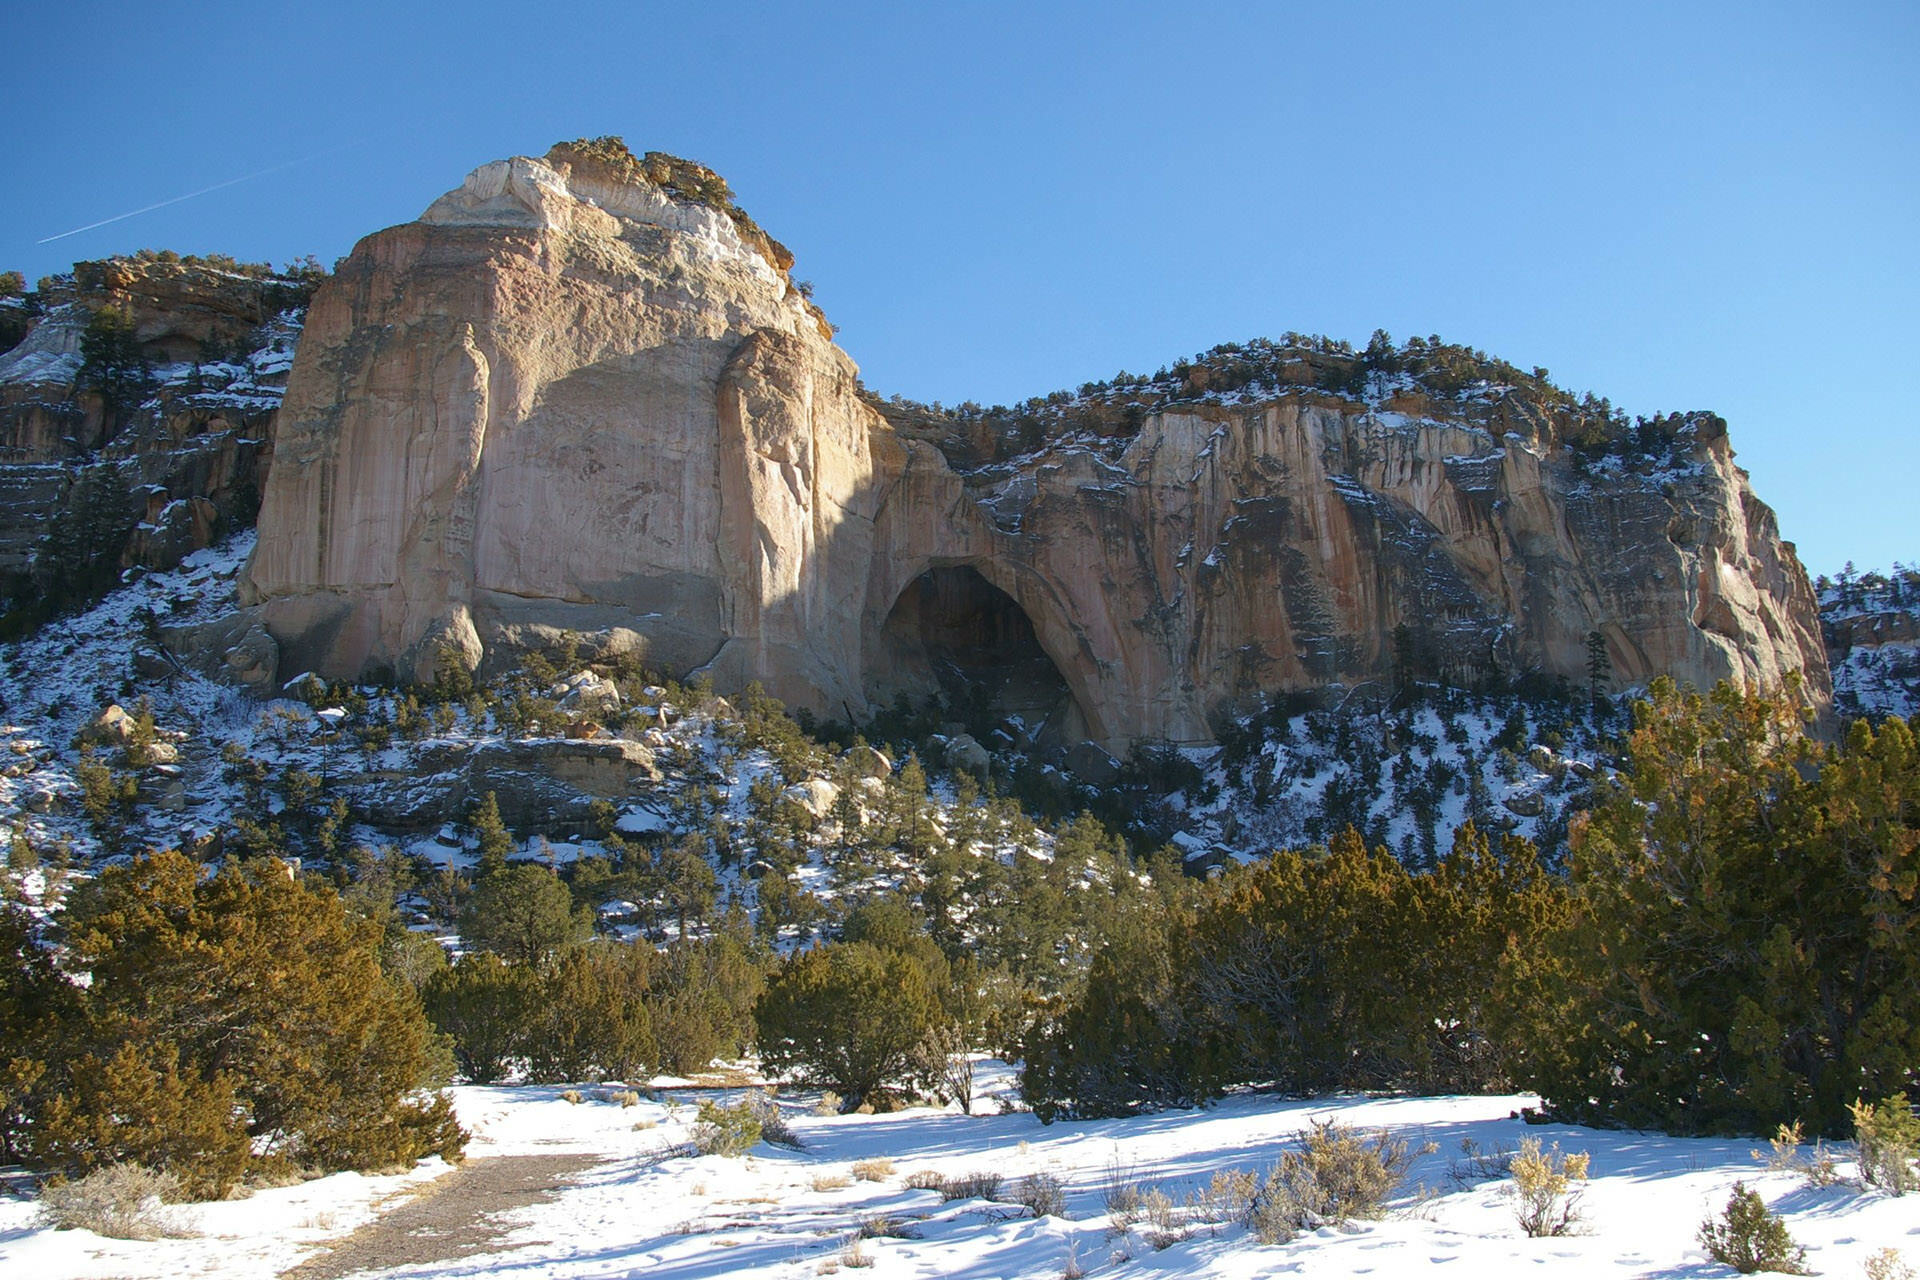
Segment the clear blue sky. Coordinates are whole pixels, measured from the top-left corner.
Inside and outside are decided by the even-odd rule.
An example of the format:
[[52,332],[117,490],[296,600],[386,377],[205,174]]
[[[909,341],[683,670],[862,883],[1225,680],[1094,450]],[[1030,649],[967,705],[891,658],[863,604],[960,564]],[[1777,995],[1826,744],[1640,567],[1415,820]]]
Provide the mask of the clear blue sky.
[[[1739,456],[1812,571],[1920,560],[1920,432],[1911,388],[1920,337],[1920,4],[1900,2],[1123,5],[374,4],[13,3],[7,5],[0,264],[36,277],[76,260],[152,246],[284,261],[309,251],[330,262],[366,233],[411,218],[479,162],[603,132],[703,161],[728,176],[745,208],[788,245],[871,386],[924,399],[1006,401],[1289,328],[1363,342],[1375,327],[1469,343],[1636,412],[1709,407],[1728,417]],[[251,180],[45,245],[41,238],[270,168]]]

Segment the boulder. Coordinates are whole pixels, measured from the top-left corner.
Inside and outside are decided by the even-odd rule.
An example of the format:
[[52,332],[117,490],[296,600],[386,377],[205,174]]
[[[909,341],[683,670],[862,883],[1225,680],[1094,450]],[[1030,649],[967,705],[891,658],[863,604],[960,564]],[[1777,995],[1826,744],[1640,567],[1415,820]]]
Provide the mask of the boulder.
[[816,819],[825,818],[832,809],[839,796],[839,788],[827,779],[813,778],[789,786],[782,793],[785,798],[804,809]]
[[161,779],[152,794],[153,803],[163,812],[177,813],[186,810],[188,803],[187,791],[183,780],[177,777]]
[[943,759],[949,768],[966,772],[985,778],[991,771],[991,756],[981,744],[970,735],[964,733],[950,739],[945,745]]
[[853,777],[862,779],[891,777],[894,768],[892,760],[882,751],[867,745],[860,745],[848,749],[845,759]]
[[145,680],[164,680],[178,674],[178,666],[170,656],[160,650],[148,645],[138,645],[133,651],[130,658],[130,664],[135,677]]
[[1541,816],[1545,811],[1545,799],[1540,793],[1529,791],[1521,791],[1508,794],[1503,798],[1502,805],[1515,816],[1532,818]]
[[235,682],[262,692],[271,691],[275,685],[279,654],[278,644],[263,624],[256,622],[247,628],[238,641],[225,653],[224,662],[228,673]]
[[615,714],[623,704],[616,683],[593,672],[583,670],[556,684],[550,691],[562,710],[588,719],[604,720]]
[[83,745],[123,747],[132,741],[135,729],[135,719],[118,704],[110,704],[93,718],[80,732],[79,741]]
[[1108,786],[1119,779],[1121,763],[1094,743],[1082,741],[1068,748],[1064,762],[1069,772],[1081,781],[1094,786]]

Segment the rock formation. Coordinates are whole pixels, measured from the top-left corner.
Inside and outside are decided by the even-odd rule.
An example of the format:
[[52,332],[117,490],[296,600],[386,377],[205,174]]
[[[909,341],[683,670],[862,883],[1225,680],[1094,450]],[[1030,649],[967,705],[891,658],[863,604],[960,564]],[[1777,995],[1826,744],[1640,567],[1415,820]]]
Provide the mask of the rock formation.
[[1043,413],[955,418],[870,403],[825,323],[787,277],[790,258],[733,206],[724,183],[698,166],[597,143],[485,165],[413,223],[368,236],[315,296],[289,383],[247,588],[289,671],[426,679],[446,660],[470,666],[572,633],[587,654],[626,651],[677,676],[703,669],[726,691],[756,679],[788,703],[854,721],[896,697],[983,686],[1011,732],[1098,741],[1119,752],[1135,739],[1207,740],[1219,719],[1278,691],[1409,676],[1467,683],[1562,675],[1584,687],[1598,642],[1617,685],[1667,672],[1702,685],[1724,677],[1768,683],[1799,670],[1816,705],[1829,694],[1818,619],[1805,574],[1736,466],[1719,420],[1698,414],[1637,428],[1494,361],[1429,377],[1414,356],[1290,342],[1054,401]]
[[271,430],[311,282],[235,263],[146,254],[77,264],[72,275],[49,280],[27,300],[9,298],[0,313],[11,346],[0,355],[0,608],[31,610],[44,594],[73,587],[75,577],[111,578],[122,567],[168,568],[230,528],[252,522],[269,456]]

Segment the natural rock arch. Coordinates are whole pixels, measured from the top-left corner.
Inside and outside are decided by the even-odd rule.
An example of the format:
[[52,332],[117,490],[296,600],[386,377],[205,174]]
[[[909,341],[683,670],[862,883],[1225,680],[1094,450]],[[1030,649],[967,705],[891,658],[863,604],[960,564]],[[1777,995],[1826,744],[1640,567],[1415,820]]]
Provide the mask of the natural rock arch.
[[1014,719],[1024,724],[1030,737],[1058,744],[1105,737],[1090,679],[1092,663],[1059,613],[1046,607],[1043,587],[991,558],[930,556],[895,565],[879,598],[887,602],[880,626],[868,649],[867,696],[875,706],[888,705],[899,692],[915,698],[944,693],[949,704],[997,719]]

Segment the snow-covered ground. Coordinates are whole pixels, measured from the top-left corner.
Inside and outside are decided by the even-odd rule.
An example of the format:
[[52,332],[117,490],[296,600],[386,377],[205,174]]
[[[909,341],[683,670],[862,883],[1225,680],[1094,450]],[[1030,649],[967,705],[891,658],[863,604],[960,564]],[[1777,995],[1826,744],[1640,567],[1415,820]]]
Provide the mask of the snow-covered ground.
[[[692,1093],[666,1089],[630,1108],[592,1089],[575,1105],[554,1088],[464,1088],[455,1091],[463,1119],[476,1133],[470,1156],[591,1152],[598,1162],[555,1199],[509,1212],[510,1231],[491,1253],[378,1273],[419,1279],[483,1276],[523,1280],[688,1280],[720,1276],[811,1277],[869,1263],[873,1277],[1057,1278],[1075,1267],[1089,1276],[1393,1276],[1428,1271],[1465,1277],[1707,1277],[1734,1273],[1708,1260],[1695,1239],[1702,1220],[1720,1213],[1736,1180],[1754,1187],[1786,1221],[1816,1274],[1859,1277],[1869,1256],[1889,1247],[1920,1263],[1920,1198],[1897,1199],[1844,1184],[1812,1190],[1795,1174],[1767,1171],[1747,1142],[1526,1125],[1514,1115],[1529,1097],[1279,1099],[1245,1094],[1204,1110],[1052,1126],[1001,1105],[1013,1095],[1009,1071],[986,1062],[974,1115],[924,1108],[883,1115],[811,1116],[805,1095],[782,1099],[804,1151],[761,1145],[745,1158],[668,1155],[693,1121]],[[34,1227],[30,1203],[0,1200],[0,1275],[65,1280],[99,1276],[250,1278],[272,1275],[444,1169],[431,1161],[412,1174],[379,1179],[343,1174],[230,1202],[177,1210],[195,1237],[138,1244]],[[1436,1149],[1414,1165],[1408,1187],[1385,1219],[1318,1228],[1284,1244],[1264,1245],[1244,1226],[1220,1226],[1156,1250],[1147,1219],[1121,1230],[1106,1209],[1115,1169],[1179,1202],[1224,1169],[1265,1170],[1309,1122],[1326,1119],[1391,1130]],[[1580,1199],[1581,1234],[1532,1240],[1519,1231],[1505,1181],[1460,1182],[1462,1142],[1490,1151],[1530,1137],[1592,1155],[1592,1176]],[[987,1171],[1003,1176],[1002,1197],[1026,1174],[1052,1174],[1065,1185],[1065,1215],[1036,1219],[1010,1200],[957,1200],[907,1186],[908,1175],[929,1170],[950,1176]],[[879,1181],[854,1177],[855,1161],[892,1160]],[[895,1232],[853,1242],[863,1226],[883,1217]]]

